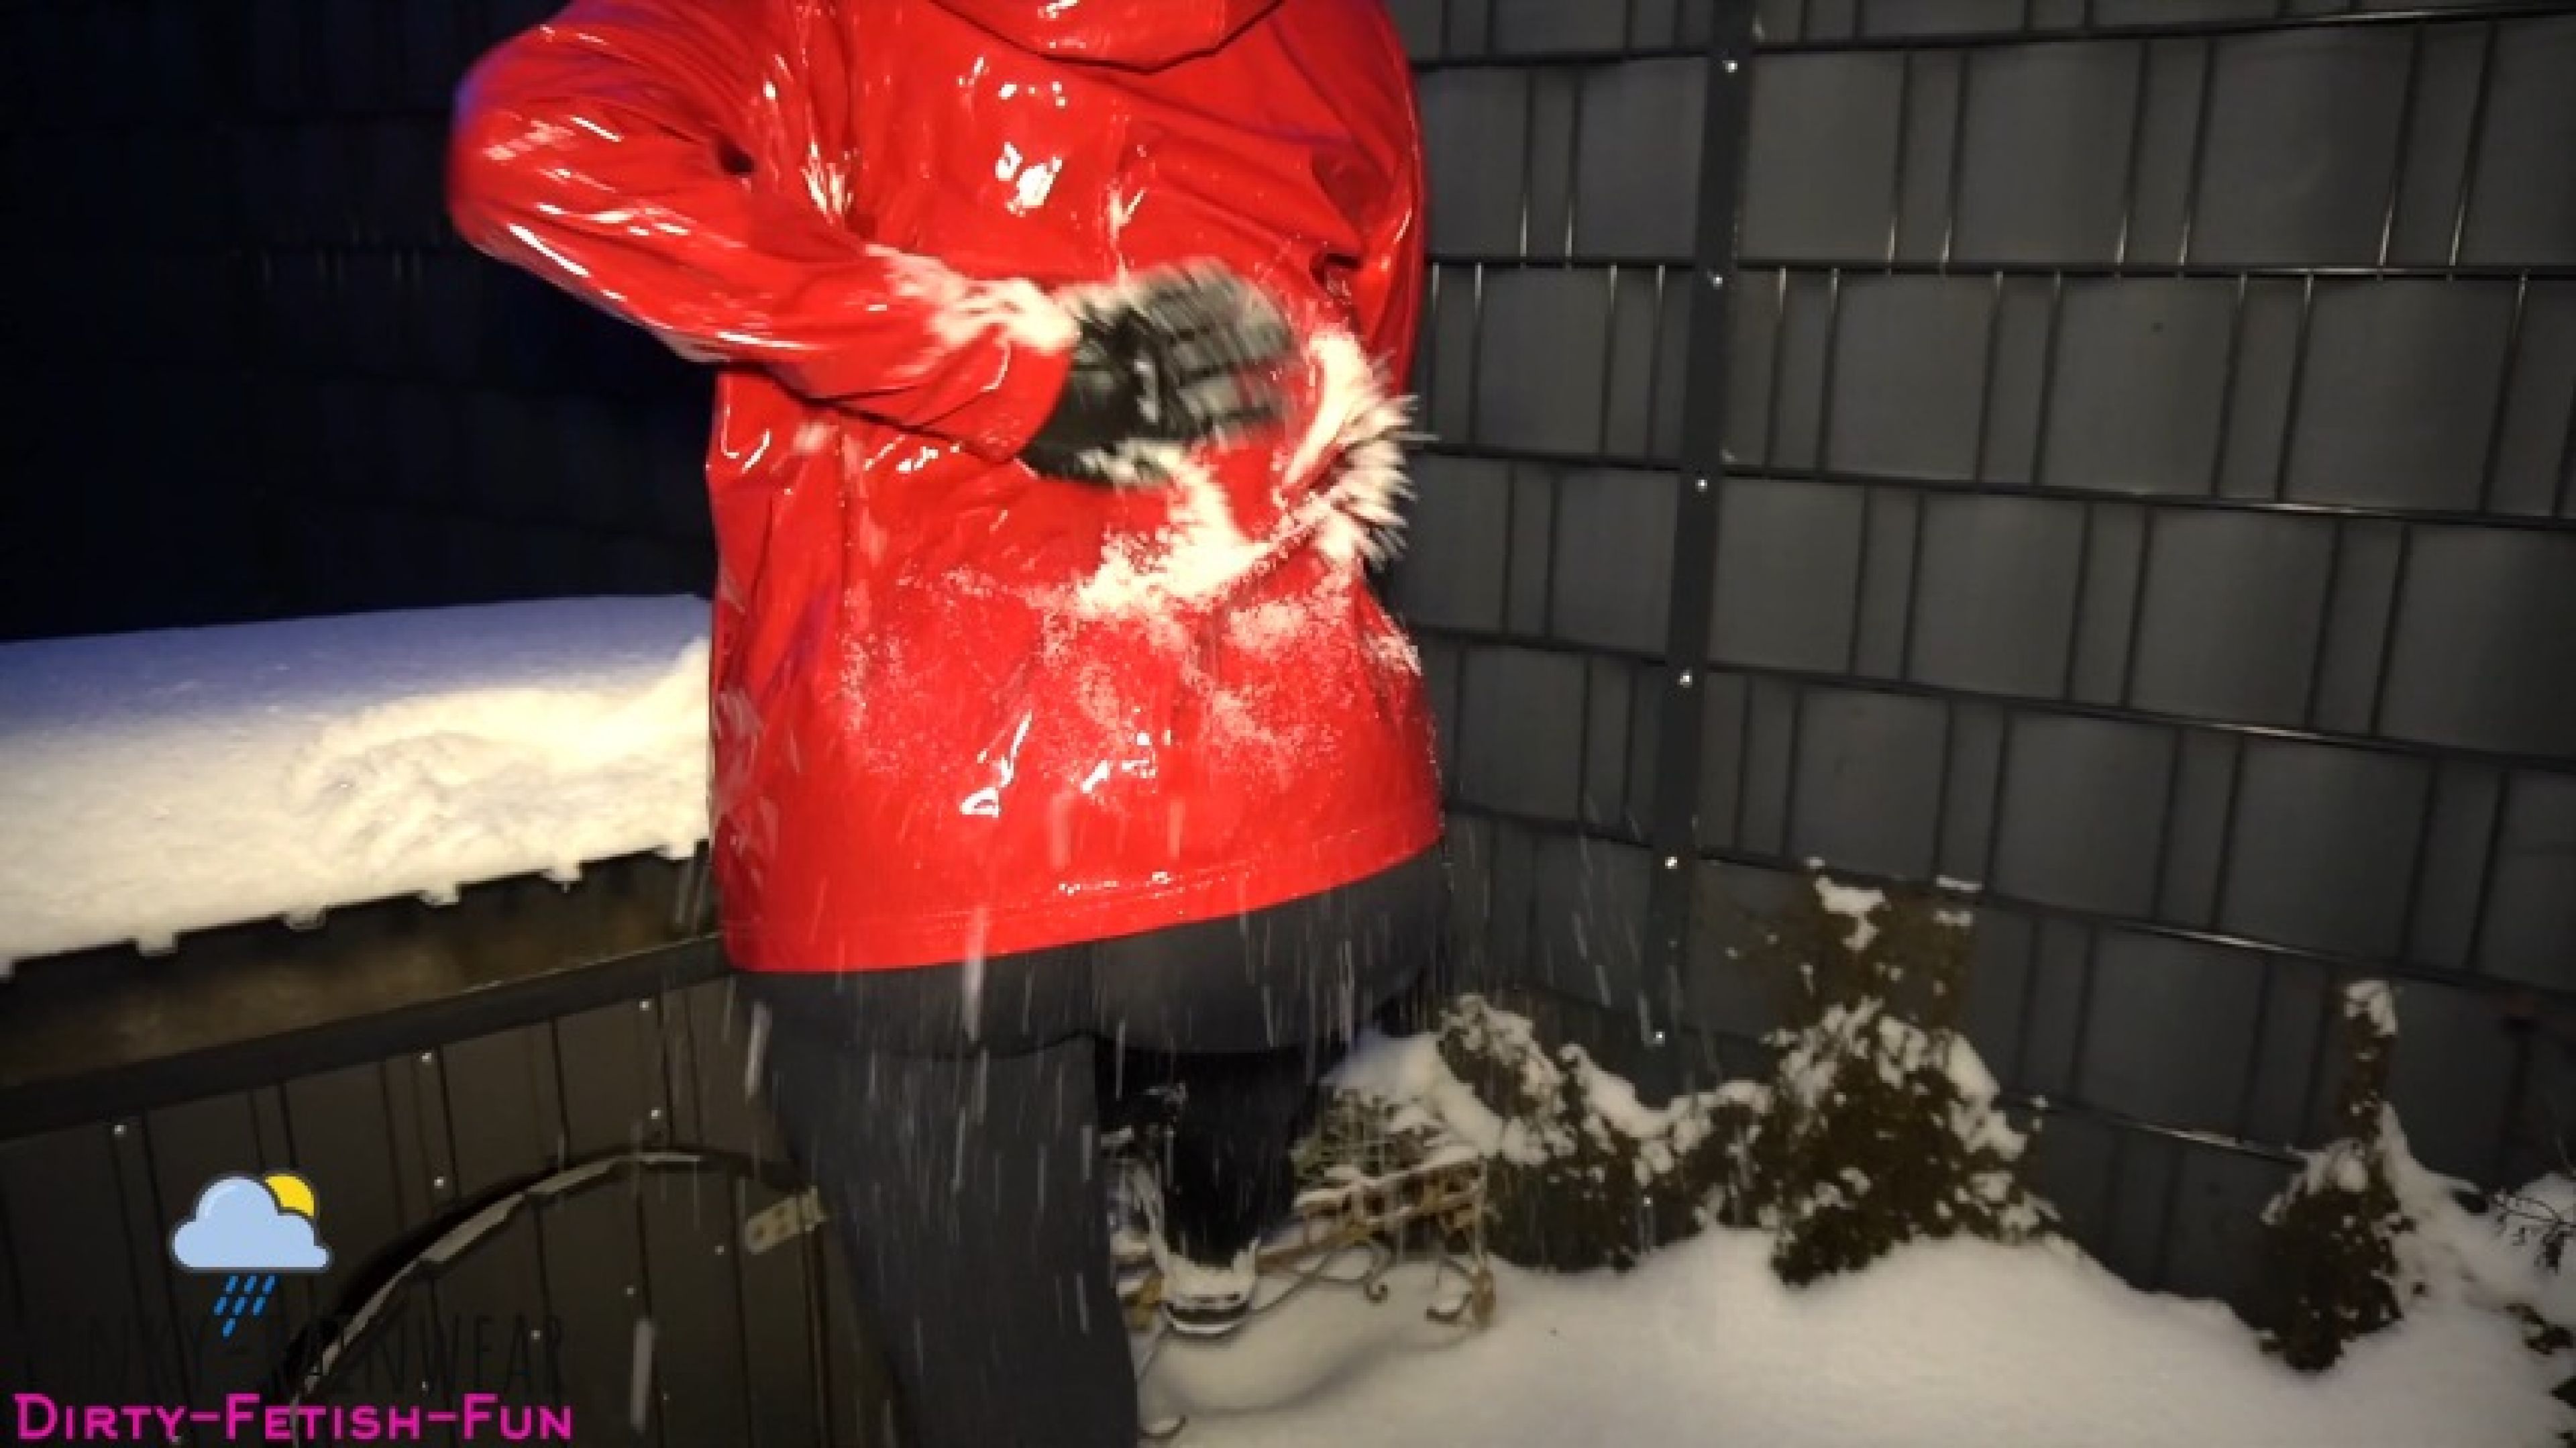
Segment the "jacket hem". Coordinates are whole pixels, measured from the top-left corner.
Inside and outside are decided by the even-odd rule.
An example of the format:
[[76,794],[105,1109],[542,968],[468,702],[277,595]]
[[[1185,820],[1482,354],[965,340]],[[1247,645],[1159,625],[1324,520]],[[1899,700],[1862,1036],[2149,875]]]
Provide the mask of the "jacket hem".
[[1049,899],[1002,909],[845,921],[839,928],[792,932],[728,920],[723,931],[727,954],[738,969],[767,973],[833,973],[917,968],[955,963],[965,955],[965,942],[980,926],[982,951],[987,956],[1018,954],[1234,916],[1325,892],[1402,865],[1438,844],[1443,827],[1434,811],[1406,815],[1344,833],[1296,857],[1250,860],[1181,880],[1130,888],[1078,900]]

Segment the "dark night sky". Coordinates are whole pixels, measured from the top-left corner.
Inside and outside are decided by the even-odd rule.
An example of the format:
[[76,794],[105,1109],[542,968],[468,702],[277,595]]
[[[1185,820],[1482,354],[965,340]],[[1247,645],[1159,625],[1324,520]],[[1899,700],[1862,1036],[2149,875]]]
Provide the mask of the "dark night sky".
[[0,638],[36,637],[375,608],[580,593],[703,591],[712,566],[696,466],[706,423],[703,379],[643,337],[459,246],[446,224],[439,179],[450,94],[474,54],[554,8],[544,0],[310,5],[135,2],[9,5],[0,10],[0,45],[12,62],[0,99],[11,185],[11,420],[0,531]]

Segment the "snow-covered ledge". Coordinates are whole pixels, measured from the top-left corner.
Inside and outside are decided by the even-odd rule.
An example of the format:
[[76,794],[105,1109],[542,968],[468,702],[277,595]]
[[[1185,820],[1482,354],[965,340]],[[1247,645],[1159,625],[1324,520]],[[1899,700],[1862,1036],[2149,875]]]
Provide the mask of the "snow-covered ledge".
[[160,953],[188,932],[275,918],[305,921],[335,907],[404,896],[451,901],[462,886],[538,872],[568,881],[589,863],[650,852],[685,857],[706,837],[706,602],[694,597],[529,602],[0,645],[0,963],[126,943]]

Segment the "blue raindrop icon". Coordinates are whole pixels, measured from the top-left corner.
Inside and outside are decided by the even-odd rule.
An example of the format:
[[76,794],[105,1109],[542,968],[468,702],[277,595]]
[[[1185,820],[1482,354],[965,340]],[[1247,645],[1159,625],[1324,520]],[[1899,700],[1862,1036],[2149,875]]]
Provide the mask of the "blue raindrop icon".
[[171,1243],[172,1260],[190,1272],[226,1274],[213,1308],[222,1336],[230,1339],[243,1319],[261,1317],[275,1291],[279,1275],[320,1272],[329,1266],[330,1254],[317,1235],[318,1205],[309,1183],[293,1173],[274,1173],[262,1179],[240,1174],[219,1177],[200,1191],[193,1213],[174,1230]]

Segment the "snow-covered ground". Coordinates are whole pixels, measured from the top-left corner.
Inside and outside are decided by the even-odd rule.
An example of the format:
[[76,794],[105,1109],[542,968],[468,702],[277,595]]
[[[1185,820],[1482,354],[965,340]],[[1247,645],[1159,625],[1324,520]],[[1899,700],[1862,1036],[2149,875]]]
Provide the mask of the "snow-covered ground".
[[1181,1448],[1476,1444],[1481,1448],[1697,1448],[1718,1443],[1770,1448],[2550,1448],[2568,1416],[2548,1395],[2554,1376],[2499,1316],[2459,1306],[2436,1308],[2359,1347],[2337,1368],[2310,1380],[2261,1355],[2252,1334],[2220,1306],[2136,1293],[2098,1266],[2057,1250],[1963,1241],[1907,1248],[1852,1278],[1792,1292],[1770,1274],[1767,1235],[1723,1230],[1653,1254],[1634,1273],[1552,1277],[1503,1268],[1496,1319],[1481,1334],[1426,1321],[1429,1270],[1406,1268],[1390,1301],[1373,1307],[1353,1291],[1310,1289],[1221,1346],[1168,1345],[1147,1378],[1149,1409],[1189,1415]]
[[[2467,1300],[2474,1282],[2562,1311],[2576,1304],[2565,1275],[2548,1281],[2532,1252],[2428,1190],[2410,1192],[2441,1287],[2398,1327],[2362,1342],[2331,1372],[2305,1377],[2264,1354],[2253,1333],[2221,1305],[2140,1293],[2066,1245],[2006,1247],[1971,1239],[1903,1248],[1859,1274],[1792,1291],[1772,1274],[1767,1233],[1720,1230],[1650,1255],[1634,1273],[1554,1276],[1501,1268],[1498,1316],[1481,1333],[1428,1322],[1430,1268],[1400,1268],[1391,1300],[1372,1306],[1355,1292],[1318,1286],[1293,1295],[1224,1344],[1166,1344],[1145,1380],[1148,1411],[1189,1417],[1181,1448],[1466,1444],[1487,1448],[1655,1448],[1734,1443],[1754,1448],[2553,1448],[2576,1419],[2549,1395],[2569,1368],[2527,1352],[2512,1321]],[[1336,1076],[1342,1088],[1419,1104],[1471,1137],[1494,1128],[1424,1038],[1369,1043]]]
[[705,601],[682,598],[562,600],[0,645],[0,963],[126,941],[157,949],[183,932],[403,895],[448,896],[460,885],[543,870],[567,877],[585,863],[647,851],[686,854],[706,835]]

